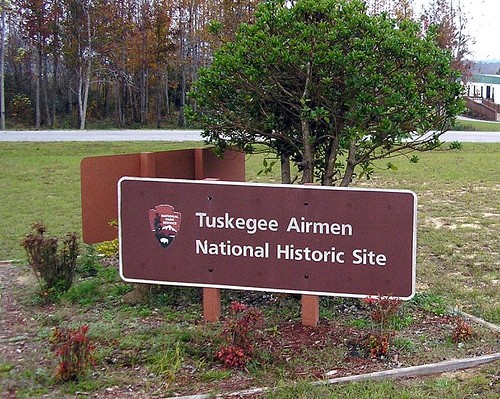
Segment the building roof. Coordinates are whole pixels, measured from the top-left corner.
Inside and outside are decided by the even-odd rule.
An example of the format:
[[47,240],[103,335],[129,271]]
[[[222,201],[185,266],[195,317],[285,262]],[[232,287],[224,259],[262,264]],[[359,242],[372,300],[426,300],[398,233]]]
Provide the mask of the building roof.
[[475,74],[468,80],[472,83],[496,84],[500,85],[500,75],[480,74]]

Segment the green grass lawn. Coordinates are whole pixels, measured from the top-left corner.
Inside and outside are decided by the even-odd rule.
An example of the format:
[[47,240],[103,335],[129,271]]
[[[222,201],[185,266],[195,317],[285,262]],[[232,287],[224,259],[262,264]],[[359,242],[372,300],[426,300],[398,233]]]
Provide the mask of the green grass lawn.
[[441,151],[421,154],[419,163],[413,165],[400,159],[397,171],[381,171],[370,184],[378,187],[411,189],[417,194],[418,203],[417,290],[429,291],[448,298],[450,305],[460,307],[464,310],[481,316],[495,323],[500,323],[500,291],[499,287],[500,269],[500,162],[500,144],[475,144],[469,143],[463,145],[463,150]]
[[457,120],[456,124],[453,130],[474,131],[492,132],[496,132],[500,131],[500,122],[475,121],[477,120]]
[[74,230],[81,236],[80,162],[83,158],[89,156],[131,153],[146,151],[161,151],[202,146],[198,143],[124,142],[111,143],[107,142],[37,143],[10,143],[2,142],[0,146],[0,242],[0,260],[18,259],[25,257],[20,243],[25,234],[30,233],[30,225],[41,220],[46,224],[50,234],[59,236]]
[[[355,180],[352,186],[413,190],[418,196],[417,305],[434,312],[454,306],[494,323],[500,324],[500,241],[500,144],[479,144],[465,143],[460,150],[443,149],[418,155],[421,161],[415,165],[404,158],[392,160],[398,170],[388,170],[385,162],[380,162],[373,180]],[[44,221],[50,234],[60,236],[69,231],[81,231],[79,164],[85,156],[190,148],[202,143],[0,143],[0,260],[25,258],[20,242],[34,221]],[[181,290],[160,299],[185,303],[182,312],[165,307],[160,303],[150,306],[126,306],[120,301],[123,294],[131,289],[131,285],[119,282],[114,268],[100,268],[96,278],[79,281],[49,316],[33,315],[42,321],[43,330],[37,340],[43,340],[53,326],[70,321],[78,314],[90,324],[93,336],[102,340],[109,339],[109,345],[99,348],[100,361],[115,356],[116,342],[120,342],[121,356],[131,356],[126,364],[145,361],[142,357],[148,349],[161,347],[157,328],[165,330],[162,337],[185,343],[189,350],[194,351],[193,342],[204,341],[196,335],[201,333],[187,322],[189,317],[201,318],[198,305],[179,299]],[[282,376],[284,387],[268,394],[269,398],[428,398],[433,397],[460,398],[477,396],[495,398],[497,391],[488,384],[498,372],[498,363],[459,376],[445,375],[424,379],[364,383],[312,388],[307,382],[290,388],[286,375]],[[279,180],[279,169],[268,175],[259,174],[265,154],[247,156],[247,181],[274,183]],[[27,368],[19,378],[49,391],[52,383],[47,371],[39,367],[36,371]],[[91,391],[98,386],[118,386],[128,377],[115,374],[116,382],[106,380],[101,372],[100,378],[88,378],[74,389],[80,391]],[[167,355],[176,356],[167,351],[164,357],[147,359],[158,367],[169,367]],[[222,370],[206,370],[207,376],[212,381],[223,380],[226,376]],[[278,307],[287,318],[296,317],[283,300]],[[335,303],[336,299],[322,298],[322,318],[330,311],[328,301]],[[137,321],[148,316],[162,321],[149,325]],[[267,370],[251,369],[248,373],[257,376]],[[32,302],[37,295],[28,292],[22,294]],[[451,348],[440,348],[443,360]],[[476,355],[464,347],[463,356]],[[210,329],[200,324],[203,333],[207,335]],[[281,385],[277,376],[272,384]],[[120,372],[134,372],[124,368]],[[200,344],[199,351],[207,349]],[[205,369],[201,363],[196,368]]]
[[[353,186],[414,190],[418,197],[418,280],[419,288],[447,296],[455,303],[493,322],[500,322],[498,286],[499,271],[500,201],[499,189],[500,163],[500,144],[478,144],[466,143],[461,150],[440,150],[419,154],[420,162],[416,164],[410,163],[405,159],[392,160],[398,170],[387,170],[384,162],[380,162],[373,180],[355,180]],[[52,235],[60,236],[70,231],[81,233],[81,209],[79,171],[79,163],[85,156],[164,150],[194,147],[202,143],[162,143],[137,142],[133,143],[0,143],[0,150],[0,215],[0,260],[21,259],[26,257],[19,243],[35,221],[43,221]],[[247,156],[247,180],[272,183],[280,181],[278,167],[269,175],[259,175],[265,154]],[[474,287],[472,294],[464,288],[465,284]],[[435,278],[445,272],[449,278]]]

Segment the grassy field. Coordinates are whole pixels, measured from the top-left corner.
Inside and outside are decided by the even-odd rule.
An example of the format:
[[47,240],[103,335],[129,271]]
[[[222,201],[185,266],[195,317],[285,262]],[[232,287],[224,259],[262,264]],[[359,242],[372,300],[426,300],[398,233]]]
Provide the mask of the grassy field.
[[[420,162],[414,165],[405,159],[393,160],[398,170],[387,170],[382,161],[372,181],[354,180],[353,186],[409,189],[415,191],[419,200],[418,257],[418,279],[419,287],[451,298],[465,309],[500,324],[499,296],[500,210],[500,144],[466,144],[460,150],[442,150],[419,154]],[[81,232],[81,216],[79,176],[79,164],[84,156],[163,150],[194,147],[197,143],[0,143],[0,215],[0,260],[25,258],[20,243],[33,222],[44,221],[51,234],[59,236],[69,231]],[[278,169],[272,175],[258,175],[265,155],[255,155],[247,158],[247,181],[278,182]],[[439,278],[441,273],[447,273],[448,279]],[[473,287],[473,294],[463,287]]]
[[[418,215],[417,290],[429,291],[447,298],[448,304],[479,315],[495,323],[500,323],[500,208],[500,144],[481,144],[465,143],[460,151],[444,149],[419,154],[420,162],[413,164],[404,159],[393,160],[398,170],[387,169],[385,162],[380,162],[374,178],[370,181],[362,180],[353,181],[352,186],[398,189],[408,189],[414,191],[418,198]],[[278,180],[277,172],[274,176],[258,176],[260,158],[254,157],[247,162],[247,179],[251,181],[273,182]]]
[[460,307],[469,312],[478,314],[494,323],[500,323],[500,239],[500,148],[500,144],[464,144],[463,150],[443,151],[421,154],[419,164],[413,164],[403,161],[398,162],[398,171],[381,171],[369,185],[390,188],[406,188],[414,191],[418,197],[418,230],[417,289],[432,292],[447,298],[450,305]]
[[145,151],[161,151],[194,147],[201,144],[188,143],[135,142],[97,143],[76,142],[72,143],[0,143],[0,213],[0,240],[2,244],[0,248],[0,260],[17,259],[25,256],[19,244],[22,239],[30,230],[31,224],[38,221],[45,222],[51,234],[59,236],[70,231],[81,232],[80,166],[81,160],[87,156],[91,156],[133,153]]
[[[418,197],[418,240],[417,299],[413,305],[435,312],[439,308],[457,307],[493,323],[500,324],[500,160],[500,144],[465,144],[458,150],[443,149],[419,155],[420,163],[413,164],[404,159],[392,160],[398,170],[387,170],[384,162],[379,163],[373,180],[355,181],[352,186],[414,190]],[[212,349],[205,347],[210,329],[192,322],[201,315],[199,307],[189,305],[175,308],[165,304],[180,301],[171,293],[166,297],[156,297],[156,302],[150,306],[125,307],[121,301],[122,295],[130,290],[130,286],[117,281],[116,271],[100,268],[96,279],[82,280],[65,296],[63,303],[50,312],[33,316],[41,325],[35,341],[42,345],[54,325],[84,320],[91,325],[92,337],[102,340],[97,359],[102,363],[117,358],[116,373],[95,372],[96,378],[89,378],[71,386],[57,388],[65,392],[92,391],[108,386],[125,385],[127,368],[146,364],[144,379],[151,382],[150,369],[172,371],[174,361]],[[84,156],[189,148],[200,143],[0,143],[0,241],[0,260],[25,258],[19,243],[35,221],[44,221],[52,235],[61,235],[68,231],[80,231],[79,163]],[[432,398],[498,397],[498,379],[490,377],[498,374],[498,362],[478,371],[398,382],[364,383],[338,387],[311,387],[306,381],[290,389],[288,371],[252,369],[246,371],[258,381],[271,374],[276,384],[282,381],[285,386],[267,396],[273,398]],[[33,364],[34,368],[26,367],[18,377],[28,398],[50,392],[53,383],[49,372]],[[441,348],[423,333],[413,343],[400,337],[402,352],[418,352],[430,360],[449,357],[457,349],[445,343]],[[247,181],[278,182],[278,169],[270,175],[259,175],[265,155],[247,156]],[[213,382],[214,386],[228,377],[228,372],[201,363],[189,366],[201,371],[201,377]],[[358,324],[358,320],[339,312],[338,301],[322,302],[322,317],[334,316],[346,323]],[[297,318],[297,309],[283,301],[278,307],[279,317]],[[344,353],[323,353],[319,359],[326,364],[338,362]],[[26,306],[37,307],[32,288],[28,292],[19,292]],[[11,371],[11,364],[0,364],[0,373]],[[460,351],[459,356],[471,355],[466,344]],[[180,354],[167,348],[181,346],[184,352]],[[243,372],[235,378],[247,378]],[[496,342],[490,335],[489,342]]]
[[457,120],[456,124],[453,130],[474,131],[492,132],[496,132],[500,131],[500,122],[491,122],[471,120]]

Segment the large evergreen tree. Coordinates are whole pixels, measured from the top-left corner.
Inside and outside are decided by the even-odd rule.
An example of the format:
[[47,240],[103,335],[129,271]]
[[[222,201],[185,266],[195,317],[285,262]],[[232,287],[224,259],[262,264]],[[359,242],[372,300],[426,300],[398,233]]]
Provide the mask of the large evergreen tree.
[[212,65],[202,71],[191,93],[197,104],[196,120],[203,125],[205,139],[220,149],[234,145],[250,153],[256,143],[265,143],[276,152],[282,161],[283,181],[288,182],[287,164],[290,158],[302,174],[302,183],[319,181],[325,185],[348,186],[356,173],[370,173],[373,161],[398,154],[435,148],[439,137],[462,110],[461,86],[452,67],[452,54],[438,46],[438,30],[431,27],[423,34],[418,24],[405,19],[396,20],[383,13],[369,15],[364,2],[359,0],[298,0],[291,5],[283,0],[272,0],[262,4],[257,11],[254,23],[242,25],[233,41],[224,45],[216,52]]

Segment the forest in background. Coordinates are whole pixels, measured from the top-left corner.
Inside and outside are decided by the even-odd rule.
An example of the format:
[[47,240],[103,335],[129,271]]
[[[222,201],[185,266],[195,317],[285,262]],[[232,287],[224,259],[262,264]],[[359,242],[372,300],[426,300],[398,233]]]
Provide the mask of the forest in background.
[[[199,69],[209,64],[215,50],[233,37],[241,22],[251,22],[257,5],[264,0],[21,0],[14,1],[0,0],[2,19],[2,45],[1,56],[4,79],[1,89],[2,116],[7,128],[84,128],[89,125],[108,128],[185,126],[184,107],[189,101],[187,94],[191,85],[197,78]],[[459,10],[453,9],[447,0],[436,0],[420,15],[415,14],[412,0],[368,0],[367,5],[370,13],[388,12],[397,19],[411,18],[422,21],[422,30],[434,23],[440,26],[442,47],[453,51],[458,68],[464,68],[469,38],[463,34],[466,20]]]

